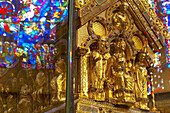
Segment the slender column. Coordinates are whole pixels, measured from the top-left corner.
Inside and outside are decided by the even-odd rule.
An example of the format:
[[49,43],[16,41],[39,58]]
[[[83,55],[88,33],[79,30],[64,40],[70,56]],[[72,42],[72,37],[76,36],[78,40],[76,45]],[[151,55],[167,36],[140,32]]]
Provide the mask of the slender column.
[[74,103],[73,88],[73,72],[72,68],[73,70],[72,65],[72,41],[74,38],[74,6],[73,2],[74,4],[73,0],[68,0],[68,37],[67,52],[67,71],[66,86],[66,113],[73,113],[74,111]]

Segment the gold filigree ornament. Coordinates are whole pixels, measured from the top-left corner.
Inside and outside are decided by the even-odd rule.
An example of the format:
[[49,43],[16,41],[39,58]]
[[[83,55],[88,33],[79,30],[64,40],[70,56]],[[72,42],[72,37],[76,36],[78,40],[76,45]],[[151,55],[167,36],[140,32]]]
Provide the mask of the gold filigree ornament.
[[169,32],[165,29],[163,29],[163,35],[166,39],[170,39],[169,34]]
[[156,19],[156,24],[160,29],[161,31],[164,27],[163,24],[159,18]]
[[155,10],[151,7],[149,9],[149,13],[153,19],[156,17],[157,17]]
[[151,5],[150,4],[149,5],[148,0],[140,0],[144,5],[145,6],[147,7]]
[[86,5],[92,1],[93,0],[76,0],[75,3],[76,3],[75,7],[78,8],[82,8],[86,6]]

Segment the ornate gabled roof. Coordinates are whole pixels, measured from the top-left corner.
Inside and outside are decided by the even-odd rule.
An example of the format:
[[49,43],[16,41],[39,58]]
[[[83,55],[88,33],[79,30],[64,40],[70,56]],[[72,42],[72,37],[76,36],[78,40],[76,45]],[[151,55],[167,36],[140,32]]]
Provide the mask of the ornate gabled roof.
[[141,26],[141,30],[145,33],[145,35],[149,37],[151,41],[150,42],[150,46],[156,50],[157,52],[157,50],[162,48],[163,47],[165,42],[164,43],[164,38],[167,38],[168,36],[168,34],[161,21],[157,16],[153,8],[151,7],[150,7],[149,3],[145,0],[128,0],[127,3],[129,4],[131,12],[133,12],[133,15],[137,17],[136,18],[139,23],[138,23],[139,25],[137,26]]
[[93,18],[95,17],[110,7],[114,7],[112,6],[117,3],[119,4],[123,3],[127,3],[129,6],[128,11],[129,11],[133,18],[135,23],[139,29],[141,31],[146,35],[144,36],[149,38],[149,44],[150,46],[153,50],[155,52],[162,48],[164,45],[164,39],[169,37],[168,32],[164,27],[161,21],[156,14],[154,10],[149,4],[147,0],[86,0],[76,0],[76,8],[78,9],[80,20],[81,25],[83,25]]

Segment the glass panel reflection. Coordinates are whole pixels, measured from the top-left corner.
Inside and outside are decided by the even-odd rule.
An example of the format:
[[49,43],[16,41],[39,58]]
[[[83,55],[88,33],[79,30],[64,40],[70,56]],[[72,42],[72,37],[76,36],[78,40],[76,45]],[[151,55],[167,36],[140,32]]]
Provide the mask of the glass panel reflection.
[[[66,74],[67,66],[66,68],[67,54],[67,35],[64,33],[60,39],[57,35],[58,30],[58,26],[64,25],[63,20],[67,19],[68,12],[67,7],[67,1],[61,0],[0,0],[0,93],[0,112],[17,113],[31,113],[44,112],[52,109],[65,103],[66,97]],[[57,109],[63,113],[65,110],[64,106]]]

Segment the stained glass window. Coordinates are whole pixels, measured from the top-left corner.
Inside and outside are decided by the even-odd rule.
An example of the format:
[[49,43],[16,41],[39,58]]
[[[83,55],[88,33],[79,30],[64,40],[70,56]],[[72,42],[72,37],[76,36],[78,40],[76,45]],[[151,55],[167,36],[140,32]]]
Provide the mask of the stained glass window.
[[5,0],[0,0],[0,60],[0,67],[5,67],[10,68],[14,67],[17,62],[18,62],[18,58],[22,58],[22,67],[24,68],[41,69],[41,68],[46,69],[51,69],[55,66],[53,66],[54,60],[54,45],[51,43],[55,41],[56,33],[56,27],[57,23],[61,22],[68,14],[67,5],[67,1],[61,0],[11,0],[3,1]]
[[166,39],[166,50],[167,62],[167,68],[170,68],[170,40],[168,39]]

